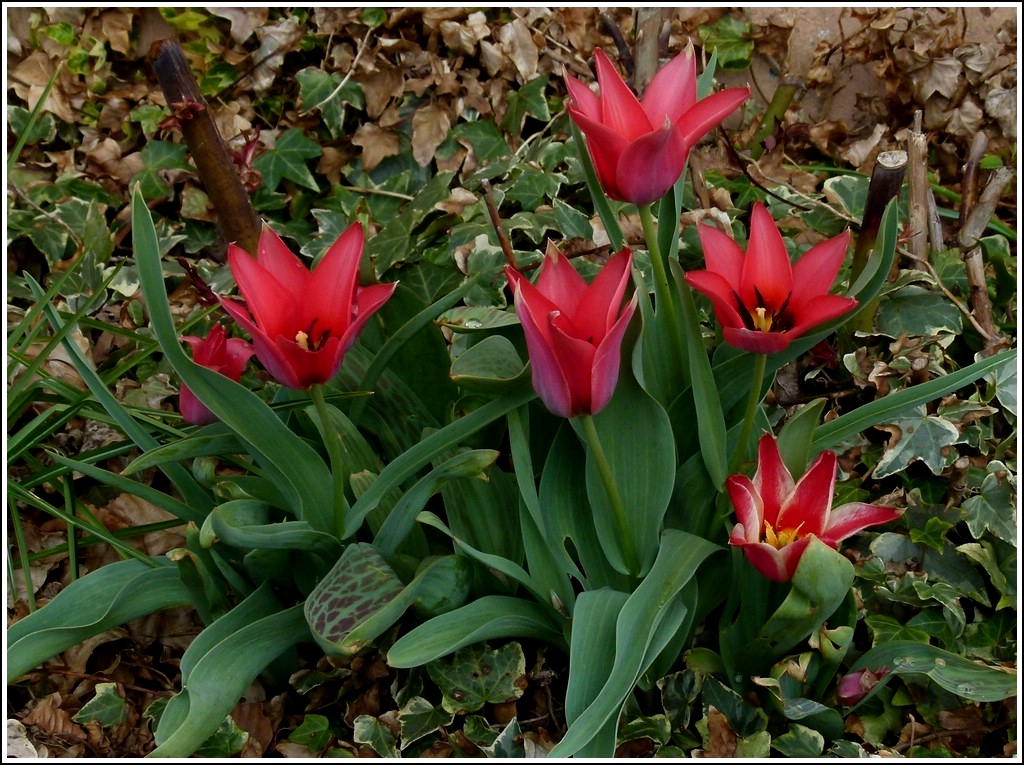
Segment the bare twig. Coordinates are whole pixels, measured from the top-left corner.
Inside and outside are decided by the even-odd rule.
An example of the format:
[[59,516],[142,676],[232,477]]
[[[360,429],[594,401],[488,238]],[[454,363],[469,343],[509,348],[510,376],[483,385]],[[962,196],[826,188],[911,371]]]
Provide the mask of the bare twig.
[[351,78],[360,59],[365,51],[370,37],[373,32],[373,28],[369,28],[360,43],[353,60],[349,69],[336,88],[326,97],[319,102],[309,107],[302,112],[300,116],[308,115],[315,109],[320,109],[338,95]]
[[635,67],[632,81],[634,90],[639,96],[643,94],[658,70],[659,66],[659,37],[663,21],[663,12],[661,7],[645,7],[636,9],[636,36],[634,46]]
[[970,292],[970,301],[974,316],[979,324],[985,328],[986,346],[991,347],[997,342],[999,333],[995,323],[989,296],[982,249],[978,241],[993,214],[1005,187],[1011,179],[1014,171],[1010,168],[1002,167],[995,170],[978,199],[977,203],[969,213],[965,222],[958,235],[958,242],[964,255],[965,268]]
[[501,220],[497,207],[494,201],[491,185],[487,179],[482,179],[481,184],[484,191],[484,196],[485,202],[492,225],[494,228],[501,248],[507,263],[514,269],[519,270],[519,268],[506,231]]
[[156,43],[157,52],[153,62],[153,67],[165,96],[192,156],[200,178],[216,211],[220,228],[227,241],[236,243],[247,252],[256,254],[263,223],[256,214],[233,161],[224,143],[181,48],[174,40],[167,39]]
[[927,173],[927,138],[921,131],[922,112],[918,111],[915,116],[913,129],[909,133],[907,145],[909,198],[908,221],[910,234],[909,243],[909,251],[912,259],[920,263],[928,261],[928,193],[929,187]]
[[959,228],[963,229],[966,223],[967,218],[977,201],[978,193],[980,162],[988,146],[988,137],[984,131],[979,131],[974,134],[963,170],[963,176],[961,184],[961,201],[959,213]]
[[901,188],[908,159],[907,153],[902,151],[880,152],[876,158],[869,183],[864,213],[854,250],[851,267],[851,281],[855,281],[867,264],[869,252],[874,248],[884,212],[890,201],[899,194]]
[[612,37],[617,49],[619,58],[628,78],[632,80],[634,68],[634,63],[631,52],[615,20],[606,12],[603,12],[599,15],[606,32]]

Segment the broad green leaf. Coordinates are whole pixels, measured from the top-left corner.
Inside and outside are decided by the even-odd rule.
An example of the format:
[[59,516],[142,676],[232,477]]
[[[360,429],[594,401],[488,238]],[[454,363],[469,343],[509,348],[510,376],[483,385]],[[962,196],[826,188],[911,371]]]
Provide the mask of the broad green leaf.
[[506,113],[502,121],[502,128],[511,135],[520,135],[526,117],[530,116],[545,123],[551,119],[545,92],[548,82],[548,75],[543,75],[532,80],[523,85],[517,90],[509,90],[506,96]]
[[174,440],[169,440],[158,446],[145,452],[133,460],[121,471],[123,475],[131,475],[161,464],[193,459],[202,456],[217,456],[245,453],[245,444],[235,433],[226,432],[223,424],[217,423],[197,430],[184,437]]
[[297,605],[246,624],[210,647],[195,663],[188,681],[175,699],[183,710],[170,719],[171,707],[170,703],[157,729],[157,747],[148,755],[154,757],[184,758],[193,754],[220,725],[256,677],[276,658],[300,641],[309,640],[309,631],[301,607]]
[[[571,652],[570,685],[567,695],[567,715],[571,723],[566,735],[551,752],[551,756],[570,756],[586,749],[590,757],[599,755],[588,746],[597,738],[604,750],[602,756],[612,756],[614,747],[614,732],[618,715],[640,677],[688,618],[687,609],[678,596],[691,580],[705,559],[720,548],[701,538],[680,531],[664,530],[658,556],[651,570],[622,606],[616,617],[614,663],[610,670],[576,651]],[[607,629],[598,623],[580,619],[581,595],[574,615],[573,632]],[[569,696],[575,696],[574,710],[585,706],[574,719],[568,714]],[[610,727],[613,733],[610,740],[605,742],[602,732]],[[607,619],[611,609],[602,609],[596,618]],[[598,685],[601,690],[593,697],[592,692]],[[577,684],[587,692],[576,691]]]
[[668,718],[664,713],[655,715],[633,718],[627,721],[618,732],[617,745],[630,741],[641,739],[650,739],[660,746],[667,744],[671,737],[671,726]]
[[739,737],[748,738],[767,729],[768,717],[765,711],[737,693],[712,676],[704,679],[702,695],[702,705],[705,711],[709,706],[713,706],[728,719],[730,727]]
[[[1008,362],[994,371],[985,379],[995,386],[995,395],[1000,404],[1015,417],[1017,416],[1018,390],[1018,376],[1016,364]],[[980,360],[985,357],[978,353],[974,360]]]
[[376,547],[386,554],[393,554],[415,525],[415,518],[433,495],[441,490],[446,483],[452,480],[462,478],[471,478],[482,480],[484,470],[496,460],[500,453],[486,448],[461,452],[450,458],[422,478],[405,493],[389,514],[374,540]]
[[802,476],[806,471],[812,457],[810,447],[826,399],[820,398],[808,403],[795,414],[787,419],[777,438],[778,447],[784,463],[792,476]]
[[253,167],[262,174],[264,186],[269,190],[276,190],[282,178],[286,178],[314,192],[319,191],[319,185],[306,164],[309,159],[318,157],[323,153],[319,143],[306,137],[300,128],[290,128],[278,136],[274,148],[253,159]]
[[150,564],[132,559],[105,565],[68,585],[44,607],[13,623],[7,630],[7,678],[10,683],[48,659],[92,636],[145,615],[189,602],[188,592],[180,581],[176,568],[168,561],[154,558]]
[[893,420],[886,420],[875,426],[889,432],[890,436],[885,452],[875,465],[872,475],[876,480],[904,471],[913,462],[919,460],[925,463],[934,475],[938,475],[946,466],[947,458],[944,452],[960,439],[960,433],[952,423],[940,417],[927,414],[924,406],[920,406],[916,411],[906,412],[906,416]]
[[1016,545],[1018,528],[1015,477],[1003,462],[994,459],[986,465],[987,474],[982,483],[980,493],[966,499],[962,505],[965,521],[974,539],[981,539],[986,529],[1005,542]]
[[118,692],[117,683],[109,682],[96,683],[94,697],[84,704],[80,711],[71,718],[82,725],[94,721],[107,728],[116,726],[127,721],[128,717],[125,701]]
[[367,745],[382,758],[395,759],[401,756],[396,744],[395,738],[390,729],[376,718],[366,714],[358,715],[354,722],[353,740],[357,743]]
[[463,714],[477,711],[487,703],[504,703],[521,698],[526,684],[526,671],[525,658],[520,644],[514,641],[492,650],[484,643],[467,646],[455,652],[451,657],[434,660],[426,665],[426,671],[442,693],[442,708],[453,714]]
[[869,180],[867,176],[852,173],[835,176],[824,181],[823,186],[823,192],[828,200],[842,207],[849,217],[855,220],[862,220],[866,203]]
[[478,745],[485,754],[491,758],[508,761],[513,758],[523,758],[525,754],[524,739],[517,718],[513,718],[494,739],[489,745]]
[[1001,544],[996,541],[983,540],[985,541],[960,545],[957,550],[982,566],[1000,595],[996,609],[1011,608],[1016,609],[1017,580],[1016,576],[1017,566],[1017,555],[1015,547],[1005,543]]
[[[244,549],[262,548],[269,549],[287,549],[300,550],[317,555],[328,561],[334,561],[342,552],[342,544],[332,535],[315,530],[305,521],[287,521],[269,522],[266,512],[269,508],[268,504],[255,500],[240,499],[227,501],[215,508],[210,514],[207,521],[212,532],[217,538],[232,546]],[[253,514],[252,509],[260,509],[262,513]]]
[[451,378],[457,385],[471,391],[490,392],[504,392],[528,385],[530,376],[515,347],[510,340],[500,335],[492,335],[471,346],[453,361],[451,369]]
[[551,617],[538,605],[518,598],[503,596],[484,596],[458,609],[434,618],[415,628],[398,640],[387,653],[388,665],[397,668],[406,668],[420,666],[474,643],[500,638],[528,639],[533,638],[558,645],[562,643],[561,631],[553,625]]
[[648,571],[658,553],[662,523],[675,483],[675,452],[672,428],[664,409],[636,383],[629,370],[624,368],[620,372],[617,388],[609,404],[592,419],[622,503],[627,510],[640,570],[629,573],[624,555],[622,534],[615,520],[615,515],[594,454],[587,445],[586,484],[598,537],[609,562],[620,572],[642,575]]
[[358,530],[367,514],[392,490],[398,487],[425,465],[449,450],[474,433],[535,396],[534,392],[530,390],[505,395],[486,404],[428,436],[407,450],[387,465],[367,491],[362,494],[350,510],[342,538],[348,538]]
[[409,597],[403,595],[403,585],[380,552],[371,545],[364,543],[353,543],[348,545],[332,569],[317,585],[305,601],[304,612],[313,635],[322,648],[333,655],[352,656],[395,622],[409,605]]
[[195,756],[199,758],[228,758],[237,755],[243,748],[249,737],[249,733],[238,726],[231,715],[227,715],[216,730],[209,736],[195,752]]
[[927,631],[915,628],[909,624],[905,624],[894,618],[883,614],[868,614],[865,618],[865,623],[872,632],[872,645],[881,645],[896,640],[926,643],[930,642],[930,635]]
[[854,672],[861,669],[877,670],[884,667],[890,670],[854,709],[858,708],[870,699],[895,676],[908,676],[915,679],[927,677],[949,692],[964,699],[979,702],[995,702],[1014,696],[1017,692],[1017,676],[1015,671],[1007,671],[1003,668],[983,665],[937,647],[915,642],[896,641],[875,647],[861,655],[849,671]]

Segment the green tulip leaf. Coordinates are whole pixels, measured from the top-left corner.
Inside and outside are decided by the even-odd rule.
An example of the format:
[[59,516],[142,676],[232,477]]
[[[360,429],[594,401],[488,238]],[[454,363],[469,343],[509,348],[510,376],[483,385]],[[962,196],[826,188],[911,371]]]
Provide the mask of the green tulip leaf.
[[47,660],[90,637],[140,617],[189,602],[188,592],[178,577],[178,571],[169,560],[155,559],[147,562],[130,559],[105,565],[86,576],[74,581],[58,593],[47,605],[12,624],[7,631],[7,676],[9,684]]
[[500,393],[529,386],[530,370],[525,366],[511,341],[501,335],[492,335],[487,337],[469,348],[458,356],[452,363],[450,377],[457,385],[468,390],[487,393]]

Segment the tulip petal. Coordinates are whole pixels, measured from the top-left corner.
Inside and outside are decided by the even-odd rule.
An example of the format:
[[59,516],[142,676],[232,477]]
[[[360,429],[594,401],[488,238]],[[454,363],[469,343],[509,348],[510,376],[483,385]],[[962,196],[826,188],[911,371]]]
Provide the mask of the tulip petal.
[[676,123],[688,147],[694,146],[706,134],[723,120],[744,102],[749,96],[749,88],[733,88],[718,92],[696,102]]
[[758,442],[758,465],[753,481],[753,487],[764,504],[764,521],[776,528],[780,522],[779,515],[787,499],[792,494],[795,487],[794,479],[783,461],[775,437],[770,433],[765,433]]
[[237,382],[246,364],[255,351],[250,343],[240,338],[231,338],[226,341],[225,359],[221,367],[218,371]]
[[773,524],[777,531],[799,529],[801,534],[821,536],[826,527],[833,498],[837,462],[836,455],[829,450],[821,453],[804,475],[800,478],[791,494],[784,503],[780,511],[777,524]]
[[628,248],[623,248],[609,259],[585,291],[574,314],[574,323],[584,337],[591,337],[594,344],[601,343],[609,328],[615,324],[619,316],[623,298],[629,282],[632,253]]
[[536,283],[537,289],[559,310],[575,318],[579,306],[587,291],[587,285],[585,280],[553,243],[549,241]]
[[191,425],[204,425],[216,421],[217,417],[195,395],[183,382],[179,390],[179,397],[178,408],[184,422]]
[[574,108],[592,120],[600,121],[601,109],[599,96],[589,87],[567,72],[564,76],[564,80],[571,99],[568,105],[570,109]]
[[339,336],[345,332],[352,318],[353,308],[358,287],[358,273],[363,250],[363,230],[360,223],[356,222],[348,227],[329,248],[312,272],[312,280],[316,287],[304,296],[304,315],[317,320],[318,331],[329,330],[331,334]]
[[688,272],[685,276],[687,283],[710,300],[719,324],[724,328],[744,328],[744,319],[737,310],[736,297],[732,287],[722,276],[709,270]]
[[723,339],[730,345],[738,349],[753,353],[768,355],[781,352],[789,346],[794,335],[784,332],[767,332],[726,326],[720,321],[723,325]]
[[[743,551],[748,560],[755,569],[770,580],[778,582],[788,581],[792,579],[793,573],[789,568],[789,563],[783,552],[765,543],[754,543],[741,545]],[[795,564],[792,568],[795,572]]]
[[277,280],[273,274],[239,248],[228,248],[228,260],[230,269],[255,323],[271,336],[280,334],[294,338],[295,333],[302,327],[302,317],[297,314],[296,307],[301,306],[309,295],[291,293],[283,282]]
[[741,247],[729,236],[715,227],[704,224],[698,224],[697,228],[707,270],[716,273],[725,279],[729,286],[730,291],[739,292],[743,271],[743,265],[746,257]]
[[805,252],[793,266],[793,282],[800,288],[795,290],[793,298],[804,302],[812,298],[829,292],[845,257],[850,240],[850,230],[846,230],[838,235],[815,245]]
[[841,541],[869,526],[884,524],[896,519],[902,514],[901,509],[855,502],[845,504],[832,510],[830,516],[828,524],[821,536],[822,540],[834,547]]
[[596,349],[588,340],[576,337],[574,333],[575,328],[570,317],[559,312],[549,315],[549,334],[551,351],[559,366],[562,375],[568,385],[571,398],[571,416],[592,413],[591,404],[592,383]]
[[762,305],[774,314],[788,301],[793,290],[792,266],[784,241],[774,221],[762,203],[754,203],[751,215],[750,230],[739,293],[745,305],[750,308]]
[[572,417],[572,395],[558,359],[554,353],[550,339],[549,312],[544,311],[544,304],[551,305],[527,279],[520,278],[515,281],[514,303],[525,337],[530,361],[533,386],[538,395],[550,411],[559,416]]
[[637,205],[644,205],[659,199],[676,183],[683,171],[688,155],[688,147],[678,130],[667,121],[661,129],[641,136],[630,142],[620,156],[616,168],[616,182],[623,199]]
[[638,298],[635,294],[633,299],[629,302],[619,318],[607,333],[595,352],[591,377],[591,389],[590,414],[596,414],[608,404],[616,388],[621,360],[621,347],[624,336],[637,305]]
[[845,314],[857,307],[858,303],[857,299],[834,295],[822,295],[812,299],[800,307],[799,312],[792,310],[792,317],[793,325],[787,333],[791,338],[795,338],[822,324]]
[[367,322],[390,298],[397,288],[399,282],[393,282],[366,286],[358,289],[351,322],[341,337],[343,352],[347,351],[353,344]]
[[259,240],[257,262],[281,284],[290,294],[303,295],[308,291],[310,272],[304,263],[291,250],[271,227],[264,224]]
[[688,47],[657,72],[644,93],[641,103],[651,125],[660,125],[667,119],[676,126],[683,117],[696,103],[696,66],[695,57],[692,47]]
[[755,543],[760,541],[765,522],[764,505],[762,499],[750,478],[742,474],[738,474],[727,477],[725,484],[731,502],[735,510],[738,522],[744,529],[746,543]]
[[601,116],[602,123],[627,139],[631,140],[648,133],[654,128],[635,94],[623,80],[614,66],[602,49],[598,48],[595,51],[595,63],[600,90]]
[[619,201],[625,201],[617,189],[616,172],[619,158],[628,144],[627,139],[589,116],[579,112],[570,106],[568,111],[586,137],[587,148],[600,184],[608,196]]

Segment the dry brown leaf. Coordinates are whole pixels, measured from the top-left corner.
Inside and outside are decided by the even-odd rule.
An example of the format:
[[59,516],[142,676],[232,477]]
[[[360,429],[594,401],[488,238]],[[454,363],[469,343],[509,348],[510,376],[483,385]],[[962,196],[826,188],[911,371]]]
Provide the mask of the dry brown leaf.
[[[26,103],[26,108],[33,110],[42,95],[56,68],[56,64],[44,51],[35,51],[8,72],[9,82],[7,87],[13,87],[15,94]],[[61,120],[71,123],[76,121],[77,115],[61,87],[62,82],[57,82],[45,99],[43,109],[52,113]]]
[[237,43],[245,42],[257,29],[265,24],[269,13],[269,8],[263,7],[226,7],[214,6],[209,9],[214,15],[230,20],[230,38]]
[[538,69],[539,49],[533,38],[532,32],[523,18],[517,18],[510,23],[503,25],[498,31],[497,36],[501,44],[501,52],[512,61],[522,83],[528,82],[536,76]]
[[705,757],[731,758],[735,755],[737,743],[737,737],[731,728],[726,717],[713,706],[709,706],[707,718],[708,722],[708,747],[705,751]]
[[70,714],[61,708],[62,696],[58,691],[49,695],[42,701],[34,706],[22,719],[24,725],[37,727],[50,735],[85,740],[85,733],[83,729],[72,721]]
[[103,11],[99,18],[101,33],[110,45],[111,49],[123,55],[131,54],[132,48],[130,39],[135,13],[133,9],[112,8]]
[[261,43],[259,50],[253,56],[254,61],[259,62],[248,79],[256,93],[266,92],[274,82],[286,54],[295,49],[307,30],[296,16],[288,16],[279,22],[261,26],[255,31]]
[[357,130],[350,142],[362,149],[363,170],[369,171],[376,167],[384,158],[397,154],[400,147],[400,142],[398,134],[381,128],[372,123],[364,123]]
[[355,77],[362,88],[364,93],[367,115],[371,119],[377,119],[383,112],[391,100],[400,98],[404,88],[404,80],[402,70],[397,67],[385,67],[368,74],[360,74]]
[[451,193],[447,199],[436,204],[435,208],[454,215],[461,215],[465,208],[476,203],[478,199],[473,193],[466,189],[461,187],[456,187]]
[[450,127],[450,118],[447,111],[436,104],[430,104],[417,110],[413,115],[412,124],[413,129],[412,138],[413,157],[420,166],[427,166],[433,158],[435,151],[446,138]]

